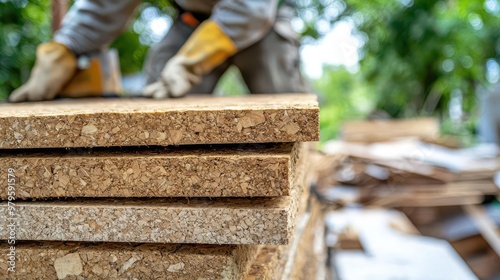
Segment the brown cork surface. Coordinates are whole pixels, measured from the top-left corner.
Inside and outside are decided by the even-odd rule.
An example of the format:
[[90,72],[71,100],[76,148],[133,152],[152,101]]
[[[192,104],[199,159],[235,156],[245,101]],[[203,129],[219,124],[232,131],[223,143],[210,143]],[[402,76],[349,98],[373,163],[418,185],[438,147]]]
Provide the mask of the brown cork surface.
[[277,246],[273,245],[267,245],[262,247],[251,266],[245,280],[277,280],[300,279],[325,279],[326,261],[326,247],[323,241],[324,235],[323,236],[324,228],[323,217],[319,203],[312,198],[311,203],[312,203],[311,212],[302,213],[299,218],[297,227],[294,233],[293,241],[288,245]]
[[[17,217],[17,240],[28,240],[75,241],[109,242],[193,243],[208,244],[284,244],[288,243],[293,225],[293,211],[296,201],[290,197],[275,198],[241,199],[236,198],[226,199],[129,199],[113,200],[109,199],[91,200],[36,202],[21,202],[14,204]],[[0,220],[4,221],[9,217],[7,203],[3,201],[0,205]],[[5,240],[8,236],[7,224],[3,222],[0,226],[0,239]]]
[[281,276],[284,266],[284,262],[286,261],[285,254],[285,250],[287,246],[279,246],[269,245],[267,246],[263,246],[259,252],[252,265],[245,279],[248,280],[281,280],[280,274]]
[[[297,152],[297,171],[293,175],[293,185],[290,196],[267,198],[189,198],[83,199],[76,199],[22,202],[15,201],[14,209],[9,209],[7,202],[0,203],[0,220],[11,218],[11,210],[16,214],[16,240],[82,241],[101,242],[173,243],[222,244],[287,244],[294,230],[299,201],[304,186],[303,148]],[[9,231],[6,223],[0,223],[0,240],[7,240]]]
[[[297,173],[298,179],[303,180],[303,187],[301,190],[297,214],[296,225],[290,244],[286,245],[270,245],[262,246],[261,250],[252,264],[245,279],[249,280],[282,279],[288,257],[294,246],[297,247],[298,242],[301,240],[306,227],[310,227],[311,207],[310,201],[313,201],[310,192],[307,182],[307,172],[305,166],[301,165],[300,171],[303,173]],[[308,156],[308,151],[304,149],[303,144],[300,154],[299,164],[307,163],[310,158]]]
[[[188,146],[148,149],[133,148],[127,149],[83,149],[57,150],[51,149],[42,153],[25,150],[21,153],[16,150],[0,152],[0,185],[7,186],[9,168],[15,170],[16,199],[67,197],[216,197],[285,196],[290,194],[298,144],[284,143],[280,144],[264,144]],[[0,199],[7,199],[7,188],[1,188]]]
[[6,256],[10,253],[10,247],[4,243],[0,245],[2,258],[0,258],[0,279],[6,279],[143,279],[146,275],[155,279],[240,279],[245,273],[258,252],[258,246],[248,245],[243,246],[227,245],[191,245],[169,244],[139,244],[103,243],[48,242],[24,242],[16,245],[15,250],[16,259],[14,272],[8,272],[9,263]]
[[291,255],[288,256],[288,266],[283,273],[283,279],[314,279],[321,280],[326,279],[327,259],[327,247],[325,243],[325,233],[324,216],[322,213],[321,207],[318,202],[314,202],[310,220],[307,227],[303,233],[292,260],[290,261]]
[[67,100],[12,104],[0,104],[0,149],[80,147],[134,146],[234,143],[299,142],[319,141],[319,110],[315,95],[303,94],[280,94],[278,95],[253,95],[233,97],[224,96],[188,97],[180,99],[153,100],[149,99],[89,99]]

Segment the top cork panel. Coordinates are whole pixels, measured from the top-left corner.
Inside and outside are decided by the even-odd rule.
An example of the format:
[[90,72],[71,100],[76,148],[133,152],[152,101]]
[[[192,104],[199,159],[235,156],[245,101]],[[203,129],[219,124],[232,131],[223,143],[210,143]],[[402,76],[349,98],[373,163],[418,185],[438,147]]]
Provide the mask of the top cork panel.
[[281,94],[277,95],[251,95],[234,97],[210,96],[193,96],[180,99],[155,100],[138,98],[134,99],[82,99],[13,104],[0,104],[0,149],[39,148],[129,146],[207,144],[248,143],[291,142],[319,141],[319,110],[316,95],[302,94]]

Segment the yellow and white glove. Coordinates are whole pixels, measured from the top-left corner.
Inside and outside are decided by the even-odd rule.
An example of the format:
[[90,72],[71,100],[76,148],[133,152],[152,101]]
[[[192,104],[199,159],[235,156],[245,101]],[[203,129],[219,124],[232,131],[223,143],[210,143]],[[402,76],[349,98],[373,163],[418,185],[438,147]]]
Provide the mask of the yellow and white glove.
[[23,85],[12,93],[9,98],[11,102],[34,101],[49,100],[54,99],[59,92],[63,87],[74,75],[77,69],[77,61],[76,57],[69,48],[62,44],[55,42],[48,42],[38,46],[36,53],[36,61],[31,73],[29,80]]
[[161,73],[159,81],[149,85],[143,89],[143,96],[156,98],[179,97],[183,96],[195,85],[201,82],[202,76],[209,73],[213,69],[224,62],[228,58],[237,52],[237,48],[233,42],[214,21],[208,20],[200,25],[189,38],[176,55],[167,62]]

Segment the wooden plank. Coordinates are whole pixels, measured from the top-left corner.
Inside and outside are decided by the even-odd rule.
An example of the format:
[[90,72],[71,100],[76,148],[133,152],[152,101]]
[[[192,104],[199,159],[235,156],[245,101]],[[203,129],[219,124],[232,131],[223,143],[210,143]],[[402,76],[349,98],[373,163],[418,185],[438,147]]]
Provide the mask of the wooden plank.
[[[479,192],[483,194],[487,194],[492,195],[500,193],[500,188],[498,188],[492,180],[483,180],[481,181],[464,181],[452,182],[444,184],[438,185],[427,184],[417,185],[411,185],[397,186],[397,191],[419,193],[450,193],[457,192],[461,193],[466,192]],[[380,186],[380,188],[387,187],[392,187],[390,186]],[[392,189],[396,189],[393,185]]]
[[466,205],[462,207],[466,213],[470,216],[475,223],[479,230],[481,234],[498,256],[500,256],[500,233],[498,228],[495,223],[488,215],[484,207],[475,205]]
[[404,194],[397,194],[385,197],[376,198],[366,203],[365,204],[372,208],[378,208],[382,207],[386,208],[393,207],[426,207],[443,206],[462,205],[479,204],[483,199],[483,194],[479,192],[444,192],[440,193],[430,193],[410,194],[412,193]]
[[[425,236],[407,234],[399,229],[407,227],[395,226],[393,221],[404,215],[400,212],[380,209],[354,211],[353,209],[346,209],[329,214],[327,223],[333,239],[340,233],[348,230],[357,232],[363,250],[336,250],[333,256],[333,262],[338,279],[393,279],[397,278],[420,279],[478,279],[447,241]],[[446,266],[446,270],[439,269]]]
[[1,245],[2,258],[0,258],[0,278],[5,279],[143,279],[145,275],[154,275],[154,279],[240,279],[245,273],[258,252],[258,246],[212,245],[149,244],[94,243],[48,242],[26,242],[15,245],[16,259],[14,273],[8,271],[9,264],[7,256],[10,252],[9,247],[5,243]]
[[316,96],[304,94],[280,94],[278,95],[255,95],[234,97],[200,96],[177,99],[154,100],[148,99],[85,99],[13,104],[0,104],[0,149],[71,147],[177,145],[196,144],[240,143],[292,142],[319,141],[319,110]]
[[[261,145],[251,144],[245,145],[187,146],[153,149],[142,149],[86,150],[82,149],[54,150],[20,153],[16,151],[0,153],[0,185],[7,186],[9,168],[15,170],[16,199],[67,197],[216,197],[285,196],[290,194],[293,174],[297,156],[297,145],[290,143]],[[7,199],[8,188],[1,188],[0,198]]]
[[418,137],[424,139],[435,139],[439,134],[439,124],[436,118],[419,118],[415,119],[379,120],[354,121],[350,121],[343,124],[341,131],[342,139],[346,141],[359,142],[369,142],[367,143],[392,140],[392,139],[404,137]]

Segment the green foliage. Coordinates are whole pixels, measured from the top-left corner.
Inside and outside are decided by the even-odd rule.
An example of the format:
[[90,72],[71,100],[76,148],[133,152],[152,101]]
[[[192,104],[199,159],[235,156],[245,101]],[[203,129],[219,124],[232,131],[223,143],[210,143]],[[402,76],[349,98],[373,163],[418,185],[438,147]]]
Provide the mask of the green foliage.
[[144,45],[139,43],[139,38],[140,34],[136,33],[131,29],[129,29],[122,34],[112,43],[111,48],[117,49],[119,55],[120,67],[122,74],[128,74],[137,72],[142,70],[143,63],[147,52],[150,46]]
[[[300,16],[303,22],[302,33],[306,38],[319,38],[322,23],[330,26],[340,20],[351,20],[356,26],[356,33],[365,43],[362,49],[361,70],[365,81],[373,87],[374,96],[377,100],[377,108],[386,110],[395,117],[422,115],[445,112],[454,90],[463,92],[465,110],[471,112],[475,107],[475,91],[479,85],[486,85],[485,65],[488,59],[498,58],[497,47],[500,43],[500,37],[498,5],[497,1],[476,1],[460,0],[454,1],[412,0],[380,0],[374,1],[352,0],[340,1],[330,0],[301,0],[299,4],[301,8]],[[341,11],[337,13],[326,13],[331,6],[337,6]],[[315,21],[316,11],[323,11]]]
[[319,94],[320,104],[320,120],[321,140],[324,141],[338,136],[340,125],[343,120],[350,119],[359,118],[364,116],[371,111],[374,105],[369,96],[369,92],[365,84],[361,83],[361,79],[360,75],[355,75],[349,72],[343,67],[335,67],[329,66],[324,68],[324,73],[322,77],[314,82],[313,86]]
[[365,38],[366,42],[362,50],[361,70],[366,80],[373,88],[374,94],[377,99],[377,108],[382,109],[396,117],[407,117],[446,112],[453,92],[459,90],[463,95],[464,110],[470,112],[475,109],[475,91],[479,85],[486,85],[485,65],[488,59],[497,57],[496,46],[500,43],[499,20],[498,13],[487,11],[483,1],[470,1],[466,0],[448,1],[419,0],[411,1],[371,1],[349,0],[344,16],[349,15],[355,20],[360,37]]
[[0,55],[0,100],[4,99],[15,89],[21,85],[28,77],[35,58],[36,46],[50,37],[50,22],[48,13],[50,1],[30,1],[8,0],[6,1],[0,1],[0,17],[1,21],[0,26]]
[[148,23],[155,19],[162,17],[167,18],[171,21],[171,18],[174,16],[175,12],[170,2],[165,0],[157,1],[148,0],[143,2],[138,8],[136,14],[129,27],[112,43],[111,48],[116,48],[120,56],[120,67],[123,74],[129,74],[141,71],[149,47],[155,43],[160,38],[153,38],[152,31],[148,28]]
[[224,95],[229,96],[249,94],[249,90],[244,82],[244,81],[238,68],[232,65],[222,76],[218,82],[214,91],[214,95]]
[[[353,23],[355,27],[355,34],[364,44],[361,50],[360,70],[361,78],[358,82],[365,84],[370,93],[368,98],[375,103],[375,109],[387,111],[392,117],[411,117],[423,115],[439,115],[443,120],[443,132],[464,136],[467,143],[472,141],[476,121],[477,109],[476,91],[480,88],[488,88],[490,82],[497,82],[498,77],[488,81],[486,65],[490,63],[497,67],[500,48],[500,5],[497,0],[474,1],[464,0],[448,0],[444,1],[426,0],[298,0],[300,21],[298,25],[305,42],[319,38],[337,22],[346,21]],[[460,120],[450,120],[449,113],[451,100],[459,98],[463,113]],[[332,118],[337,113],[325,113],[332,105],[323,105],[323,115],[328,115],[329,128],[337,121],[342,121]],[[332,131],[328,130],[323,136],[334,135],[335,127]],[[331,101],[343,103],[342,98]],[[337,7],[337,11],[328,11],[332,7]],[[325,71],[324,76],[333,75]]]

